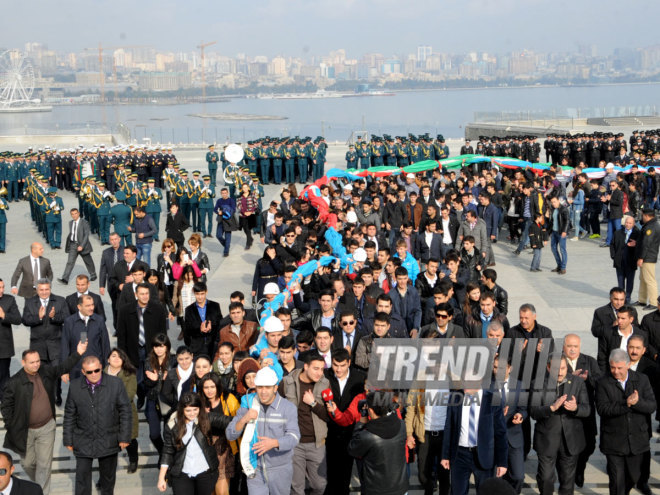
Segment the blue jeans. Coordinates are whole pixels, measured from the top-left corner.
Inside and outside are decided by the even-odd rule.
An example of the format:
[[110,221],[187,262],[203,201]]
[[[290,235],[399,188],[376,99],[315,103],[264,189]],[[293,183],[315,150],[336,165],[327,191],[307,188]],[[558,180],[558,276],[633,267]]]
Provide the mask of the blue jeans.
[[610,218],[607,223],[608,227],[607,235],[605,243],[609,246],[613,239],[614,232],[622,228],[621,219],[612,219]]
[[224,253],[226,256],[229,252],[231,241],[232,232],[223,230],[223,223],[220,219],[217,224],[216,237],[221,244],[224,248]]
[[517,251],[522,251],[525,247],[525,246],[529,241],[529,229],[532,222],[531,218],[524,218],[523,225],[521,232],[521,239],[517,249]]
[[531,269],[535,270],[540,268],[541,259],[542,255],[542,249],[540,248],[534,248],[533,251],[533,256],[530,268]]
[[551,249],[556,261],[558,267],[562,270],[566,269],[567,260],[566,237],[562,237],[561,233],[553,231],[551,235]]
[[152,243],[151,242],[147,243],[141,244],[136,244],[137,252],[137,259],[142,260],[150,266],[150,259],[151,255]]
[[582,211],[581,209],[577,210],[573,210],[573,216],[572,221],[575,231],[575,237],[579,236],[581,230],[584,231],[581,227],[580,223],[581,219]]

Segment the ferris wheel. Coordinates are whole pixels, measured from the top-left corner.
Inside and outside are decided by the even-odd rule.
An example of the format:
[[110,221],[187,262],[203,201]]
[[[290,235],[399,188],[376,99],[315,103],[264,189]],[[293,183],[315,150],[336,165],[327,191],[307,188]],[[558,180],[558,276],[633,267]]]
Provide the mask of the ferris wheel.
[[22,53],[17,50],[6,50],[0,56],[0,107],[18,107],[32,103],[31,99],[34,89],[35,80],[34,69],[31,62]]

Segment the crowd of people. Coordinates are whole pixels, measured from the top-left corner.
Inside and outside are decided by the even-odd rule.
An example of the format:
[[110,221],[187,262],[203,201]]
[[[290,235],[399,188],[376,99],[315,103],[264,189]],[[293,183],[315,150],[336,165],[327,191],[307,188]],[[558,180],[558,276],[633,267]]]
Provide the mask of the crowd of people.
[[[657,396],[660,311],[655,274],[660,235],[654,209],[659,203],[655,171],[618,174],[604,161],[605,178],[590,181],[578,165],[569,177],[554,166],[538,177],[528,169],[500,170],[488,163],[456,171],[441,170],[348,181],[331,180],[318,189],[336,223],[329,227],[311,202],[300,199],[292,180],[264,210],[259,203],[263,192],[247,169],[244,182],[222,187],[209,216],[216,215],[216,236],[229,256],[232,231],[244,230],[248,250],[255,234],[263,247],[249,289],[233,291],[225,313],[208,285],[212,260],[202,247],[211,230],[194,220],[177,190],[186,175],[169,162],[161,177],[172,185],[164,230],[160,228],[161,211],[147,211],[149,201],[161,203],[155,177],[146,177],[147,205],[139,204],[142,185],[127,186],[136,195],[134,206],[121,199],[124,185],[116,180],[114,196],[128,209],[126,225],[115,222],[96,269],[89,237],[94,234],[93,213],[83,206],[72,208],[64,246],[69,258],[63,275],[55,278],[41,242],[32,243],[29,255],[19,260],[7,291],[0,280],[0,409],[7,428],[3,446],[20,456],[24,473],[49,494],[57,408],[64,404],[63,442],[76,458],[75,494],[91,494],[93,459],[98,459],[100,492],[113,493],[119,451],[127,451],[129,474],[139,469],[138,413],[146,417],[151,444],[159,453],[158,489],[178,494],[275,493],[348,493],[355,463],[363,493],[404,494],[409,488],[409,464],[416,462],[424,493],[467,494],[471,474],[478,490],[498,476],[512,493],[521,493],[528,451],[536,450],[538,490],[549,495],[558,476],[562,494],[584,485],[584,470],[600,432],[600,450],[606,457],[611,494],[627,494],[633,486],[649,494],[650,441]],[[550,238],[558,275],[567,273],[567,238],[580,239],[585,217],[592,232],[607,221],[609,247],[618,282],[605,306],[595,310],[591,334],[599,343],[596,357],[580,352],[584,335],[571,334],[555,345],[562,354],[558,371],[548,365],[546,379],[558,379],[551,402],[533,406],[517,400],[517,377],[509,377],[511,355],[495,361],[507,368],[506,381],[488,390],[462,390],[459,404],[413,402],[384,404],[367,381],[375,339],[458,338],[539,340],[537,352],[554,337],[551,329],[539,323],[533,303],[522,304],[512,322],[507,291],[498,282],[494,244],[507,241],[534,252],[531,271],[540,272],[541,252]],[[326,239],[330,228],[339,234],[349,263],[321,266],[301,280],[292,278],[300,266],[326,256],[340,256]],[[10,364],[15,352],[11,326],[29,327],[29,347],[21,352],[21,370],[10,377]],[[41,188],[52,187],[35,169],[28,178],[28,193],[38,226]],[[88,272],[75,277],[75,293],[57,295],[68,283],[79,254]],[[1,453],[0,483],[20,483],[11,474],[12,457]],[[76,194],[92,198],[107,185],[86,180]],[[286,297],[271,317],[262,317],[262,307],[284,293]],[[215,180],[211,174],[202,178],[211,199]],[[63,204],[52,196],[47,209],[59,207],[60,233]],[[49,234],[48,218],[43,218],[51,248],[60,247]],[[112,320],[103,308],[106,296],[111,300]],[[636,270],[640,272],[638,297],[633,296]],[[154,264],[151,255],[153,242],[161,244]],[[498,394],[508,399],[500,406],[492,399]],[[581,198],[596,209],[579,208]],[[22,314],[14,295],[24,298]],[[64,398],[61,382],[70,383]]]

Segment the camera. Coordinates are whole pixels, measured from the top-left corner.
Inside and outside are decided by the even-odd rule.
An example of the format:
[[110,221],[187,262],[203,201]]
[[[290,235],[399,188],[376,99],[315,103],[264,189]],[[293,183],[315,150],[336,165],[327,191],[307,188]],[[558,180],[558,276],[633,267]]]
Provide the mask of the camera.
[[368,404],[366,399],[365,399],[358,401],[358,410],[360,411],[361,417],[368,417],[368,408],[369,410]]

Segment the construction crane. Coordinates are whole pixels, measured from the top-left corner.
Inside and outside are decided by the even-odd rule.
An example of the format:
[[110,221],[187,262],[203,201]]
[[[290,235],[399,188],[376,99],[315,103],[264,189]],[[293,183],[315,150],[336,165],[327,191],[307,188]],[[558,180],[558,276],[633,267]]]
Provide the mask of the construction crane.
[[202,102],[205,102],[206,98],[205,70],[205,56],[204,51],[206,47],[214,45],[218,42],[214,41],[205,43],[202,41],[197,47],[201,52],[201,69],[202,91]]

